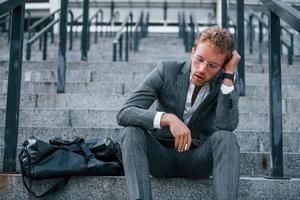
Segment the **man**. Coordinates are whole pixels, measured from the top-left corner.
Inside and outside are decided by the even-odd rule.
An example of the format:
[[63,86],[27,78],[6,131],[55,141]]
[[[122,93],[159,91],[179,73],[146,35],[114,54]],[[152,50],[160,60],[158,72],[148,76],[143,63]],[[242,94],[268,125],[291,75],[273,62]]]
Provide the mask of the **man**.
[[[123,133],[124,133],[121,144],[124,168],[130,199],[152,199],[151,188],[149,173],[154,177],[206,178],[213,175],[213,195],[215,200],[233,200],[238,198],[239,174],[239,147],[236,137],[232,132],[238,125],[238,104],[239,94],[237,82],[234,77],[236,67],[240,59],[239,55],[234,49],[233,35],[228,31],[221,28],[213,27],[202,31],[197,38],[191,53],[191,60],[183,63],[171,62],[164,63],[155,68],[122,107],[117,116],[118,124],[124,126]],[[156,112],[148,109],[157,99]]]

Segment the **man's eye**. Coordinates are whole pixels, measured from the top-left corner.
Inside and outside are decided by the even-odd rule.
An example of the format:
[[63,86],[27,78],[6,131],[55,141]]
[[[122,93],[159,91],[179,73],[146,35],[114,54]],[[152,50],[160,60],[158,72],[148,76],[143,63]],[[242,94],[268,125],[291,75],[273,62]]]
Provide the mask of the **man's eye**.
[[204,60],[201,58],[197,58],[198,63],[199,62],[203,62]]
[[218,65],[209,63],[208,66],[210,68],[211,68],[215,69],[219,67]]

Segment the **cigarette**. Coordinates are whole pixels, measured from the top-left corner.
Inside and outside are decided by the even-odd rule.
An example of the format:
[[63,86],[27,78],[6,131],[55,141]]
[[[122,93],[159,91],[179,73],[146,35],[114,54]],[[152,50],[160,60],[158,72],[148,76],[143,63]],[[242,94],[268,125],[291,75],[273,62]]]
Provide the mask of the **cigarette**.
[[187,144],[186,143],[185,146],[185,152],[188,148]]

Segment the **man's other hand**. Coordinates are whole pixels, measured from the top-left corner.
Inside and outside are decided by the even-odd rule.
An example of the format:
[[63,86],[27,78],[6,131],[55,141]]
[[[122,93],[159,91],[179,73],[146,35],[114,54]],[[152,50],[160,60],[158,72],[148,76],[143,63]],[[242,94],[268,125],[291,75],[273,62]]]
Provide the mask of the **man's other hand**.
[[161,126],[169,126],[171,132],[175,139],[175,148],[180,152],[182,152],[189,149],[191,145],[192,140],[191,137],[191,133],[189,129],[176,115],[167,113],[164,113],[161,118]]
[[229,73],[233,73],[235,71],[236,67],[239,62],[241,58],[241,57],[235,49],[232,54],[232,58],[226,63],[225,62],[224,68],[224,72]]

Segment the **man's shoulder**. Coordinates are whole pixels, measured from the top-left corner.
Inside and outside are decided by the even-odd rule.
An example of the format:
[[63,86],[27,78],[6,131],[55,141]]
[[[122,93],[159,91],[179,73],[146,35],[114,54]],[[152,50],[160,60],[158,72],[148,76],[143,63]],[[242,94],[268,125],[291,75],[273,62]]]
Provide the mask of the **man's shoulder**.
[[182,68],[186,62],[186,61],[181,62],[177,61],[163,61],[159,63],[159,66],[160,70],[161,70],[168,74],[171,73],[178,73]]

